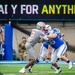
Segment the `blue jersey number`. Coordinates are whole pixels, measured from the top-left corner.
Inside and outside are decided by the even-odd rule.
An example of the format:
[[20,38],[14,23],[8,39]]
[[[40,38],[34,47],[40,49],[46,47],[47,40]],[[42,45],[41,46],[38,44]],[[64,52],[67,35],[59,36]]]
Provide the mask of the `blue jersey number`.
[[55,43],[56,42],[52,39],[50,39],[47,41],[50,45],[54,45]]

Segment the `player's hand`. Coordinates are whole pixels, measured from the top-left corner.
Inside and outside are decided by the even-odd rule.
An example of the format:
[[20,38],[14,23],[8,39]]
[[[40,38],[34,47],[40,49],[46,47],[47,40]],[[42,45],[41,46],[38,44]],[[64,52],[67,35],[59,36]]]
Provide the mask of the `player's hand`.
[[4,41],[2,41],[2,45],[4,45]]

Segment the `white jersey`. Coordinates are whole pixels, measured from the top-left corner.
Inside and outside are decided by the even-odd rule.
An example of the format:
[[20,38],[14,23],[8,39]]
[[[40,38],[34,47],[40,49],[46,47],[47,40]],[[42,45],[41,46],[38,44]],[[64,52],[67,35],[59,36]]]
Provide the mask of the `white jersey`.
[[43,31],[36,29],[32,29],[31,35],[30,36],[27,41],[27,42],[31,44],[31,46],[34,46],[39,40],[42,35],[42,37],[46,35],[44,34]]

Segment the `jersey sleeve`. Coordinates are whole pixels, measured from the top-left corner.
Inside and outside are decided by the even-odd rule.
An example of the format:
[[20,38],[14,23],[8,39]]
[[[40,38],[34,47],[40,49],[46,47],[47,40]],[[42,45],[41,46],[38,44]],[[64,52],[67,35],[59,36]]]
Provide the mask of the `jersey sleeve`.
[[42,31],[40,37],[41,38],[45,40],[48,40],[47,35],[45,35]]

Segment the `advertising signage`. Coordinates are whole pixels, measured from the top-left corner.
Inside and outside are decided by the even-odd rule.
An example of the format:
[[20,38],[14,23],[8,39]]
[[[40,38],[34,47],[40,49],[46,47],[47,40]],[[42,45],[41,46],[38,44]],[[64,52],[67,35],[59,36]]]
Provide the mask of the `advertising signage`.
[[9,19],[15,21],[38,21],[42,20],[43,21],[75,21],[75,1],[73,0],[74,1],[70,0],[0,0],[0,21]]

